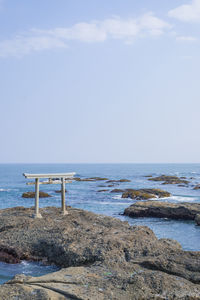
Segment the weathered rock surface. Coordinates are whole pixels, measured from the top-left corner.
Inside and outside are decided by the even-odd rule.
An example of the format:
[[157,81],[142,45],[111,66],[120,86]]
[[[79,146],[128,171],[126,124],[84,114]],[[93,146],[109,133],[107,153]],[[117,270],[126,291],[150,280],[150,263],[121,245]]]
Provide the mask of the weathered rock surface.
[[190,182],[182,178],[186,178],[184,177],[180,178],[176,176],[172,176],[162,175],[160,176],[147,179],[150,181],[163,181],[162,185],[163,184],[184,184],[186,185]]
[[122,189],[114,189],[110,191],[112,192],[110,193],[122,193],[126,191]]
[[[22,197],[25,198],[35,198],[35,192],[26,192],[22,194]],[[52,197],[52,196],[45,192],[41,191],[39,191],[39,198],[41,198]]]
[[120,183],[127,182],[131,182],[131,180],[125,179],[121,179],[119,180],[109,180],[105,182],[108,183]]
[[195,220],[196,224],[200,226],[200,214],[198,214],[195,216]]
[[106,192],[110,190],[107,189],[102,189],[100,190],[96,191],[98,192]]
[[200,188],[200,184],[196,185],[193,189],[195,190],[199,190]]
[[96,181],[105,181],[109,179],[107,178],[97,177],[85,178],[75,177],[71,179],[73,180],[82,182],[80,181],[84,181],[83,182],[87,181],[91,182]]
[[171,195],[169,192],[161,190],[162,189],[128,189],[122,193],[122,198],[130,198],[136,200],[146,200],[154,198],[159,198],[170,197]]
[[144,202],[138,202],[133,204],[124,211],[124,215],[127,215],[131,217],[153,217],[166,218],[175,219],[190,220],[194,220],[196,215],[200,213],[200,203],[177,203],[179,204],[165,202],[153,201],[146,201]]
[[0,241],[1,249],[13,250],[12,255],[20,259],[27,259],[44,260],[50,263],[54,263],[64,269],[58,272],[35,278],[28,276],[18,275],[12,280],[0,287],[0,298],[12,300],[17,299],[24,300],[31,299],[70,299],[112,300],[168,299],[200,299],[200,252],[183,251],[178,242],[168,239],[157,239],[153,232],[146,226],[131,226],[126,222],[77,209],[68,208],[69,215],[62,216],[59,209],[50,207],[41,209],[42,219],[32,219],[33,210],[20,207],[0,211]]

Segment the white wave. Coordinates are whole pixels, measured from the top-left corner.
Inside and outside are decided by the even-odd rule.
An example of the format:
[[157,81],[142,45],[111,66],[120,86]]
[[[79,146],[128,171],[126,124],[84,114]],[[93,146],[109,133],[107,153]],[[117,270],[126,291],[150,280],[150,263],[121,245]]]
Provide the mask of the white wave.
[[116,199],[117,200],[122,199],[121,195],[117,194],[119,195],[114,195],[116,196],[112,197],[112,199]]
[[199,198],[197,197],[181,196],[170,196],[172,197],[159,198],[155,199],[159,201],[165,200],[163,201],[171,200],[181,202],[193,202],[199,200]]
[[180,196],[172,196],[171,199],[176,201],[183,202],[189,202],[187,201],[192,202],[198,200],[198,198],[196,197]]
[[0,192],[6,192],[4,191],[9,192],[10,190],[11,189],[6,189],[0,188]]

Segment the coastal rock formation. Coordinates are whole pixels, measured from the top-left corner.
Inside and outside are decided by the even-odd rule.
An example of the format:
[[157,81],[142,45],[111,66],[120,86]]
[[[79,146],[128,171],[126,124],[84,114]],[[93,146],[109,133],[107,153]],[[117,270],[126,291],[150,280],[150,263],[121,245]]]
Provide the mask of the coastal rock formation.
[[169,192],[161,190],[161,189],[128,189],[122,194],[122,198],[130,198],[136,200],[146,200],[154,198],[159,198],[170,197],[171,195]]
[[184,184],[186,185],[190,182],[184,179],[185,177],[180,178],[176,176],[172,176],[162,175],[161,176],[150,178],[147,179],[150,181],[163,181],[162,185],[163,184]]
[[125,190],[119,189],[114,189],[110,191],[112,192],[110,193],[121,193],[125,192]]
[[[22,194],[22,197],[25,198],[35,198],[35,192],[26,192]],[[45,192],[41,191],[39,191],[39,198],[43,198],[52,197],[52,196]]]
[[127,222],[77,209],[68,208],[69,215],[62,216],[59,209],[50,207],[41,209],[42,219],[35,219],[31,218],[34,209],[19,207],[0,211],[0,244],[3,249],[13,249],[12,255],[18,259],[41,260],[58,265],[62,268],[60,271],[39,277],[34,277],[18,275],[12,280],[0,287],[1,299],[15,300],[14,299],[26,300],[53,299],[114,300],[167,299],[197,299],[200,295],[200,252],[183,251],[179,243],[169,239],[158,239],[148,227],[142,226],[130,226]]
[[125,179],[122,179],[118,180],[109,180],[105,182],[107,183],[118,183],[131,182],[131,180]]
[[200,226],[200,214],[198,214],[195,216],[195,220],[196,224]]
[[175,219],[190,220],[194,220],[196,215],[200,213],[200,203],[177,203],[179,204],[165,202],[153,201],[147,201],[145,202],[138,202],[133,204],[124,211],[124,215],[126,215],[130,217],[153,217],[164,218]]
[[92,182],[97,181],[105,181],[109,179],[107,178],[95,177],[87,178],[83,178],[75,177],[71,179],[77,181],[78,181],[82,182],[81,181],[85,182],[86,181]]
[[196,185],[193,189],[195,190],[199,190],[200,188],[200,184]]
[[[61,190],[55,190],[55,193],[61,193],[63,191]],[[65,194],[67,192],[66,188],[65,190]]]
[[96,191],[98,192],[106,192],[110,190],[107,189],[103,189],[101,190]]

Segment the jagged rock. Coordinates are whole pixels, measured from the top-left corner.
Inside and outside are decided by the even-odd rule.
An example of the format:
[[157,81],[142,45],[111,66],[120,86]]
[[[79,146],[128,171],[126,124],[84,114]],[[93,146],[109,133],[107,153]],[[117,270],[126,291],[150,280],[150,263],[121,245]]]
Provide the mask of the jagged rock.
[[110,190],[107,189],[103,189],[101,190],[96,191],[98,192],[106,192]]
[[196,215],[200,213],[200,203],[177,203],[179,204],[165,202],[153,201],[147,201],[145,202],[138,202],[133,204],[124,211],[124,215],[126,215],[132,217],[155,217],[164,218],[175,219],[190,220],[194,220]]
[[170,197],[171,195],[169,192],[158,189],[137,189],[139,190],[133,189],[128,189],[122,194],[122,198],[130,198],[136,200],[146,200],[154,198],[159,198]]
[[[26,192],[22,194],[22,197],[25,198],[35,198],[35,192]],[[39,198],[41,198],[52,197],[52,196],[45,192],[41,191],[39,191]]]
[[4,300],[25,300],[74,299],[109,300],[172,299],[199,299],[200,291],[200,252],[183,251],[178,242],[168,239],[157,239],[152,230],[144,226],[130,226],[127,222],[77,209],[68,208],[69,215],[62,216],[59,208],[49,208],[40,209],[43,219],[32,219],[33,209],[18,207],[0,211],[0,244],[15,251],[19,259],[46,260],[50,263],[54,263],[62,268],[60,271],[39,277],[34,277],[18,275],[12,280],[0,287],[0,298]]
[[162,175],[161,176],[150,178],[147,180],[154,181],[165,181],[161,184],[188,184],[189,182],[189,181],[182,179],[176,176],[172,176]]
[[197,225],[200,225],[200,214],[197,214],[195,217],[195,221]]

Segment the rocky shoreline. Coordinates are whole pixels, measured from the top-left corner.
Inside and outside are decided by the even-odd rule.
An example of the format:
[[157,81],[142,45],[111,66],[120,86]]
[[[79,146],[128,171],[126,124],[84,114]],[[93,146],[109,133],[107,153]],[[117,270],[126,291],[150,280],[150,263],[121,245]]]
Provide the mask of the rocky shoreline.
[[197,219],[197,216],[200,215],[200,203],[189,203],[185,202],[181,203],[174,203],[155,201],[142,201],[135,203],[125,209],[124,214],[130,217],[150,217],[165,218],[181,220],[193,220]]
[[60,215],[60,209],[49,207],[41,209],[42,219],[32,219],[33,209],[21,207],[5,209],[0,211],[0,240],[1,258],[7,254],[13,259],[22,260],[37,260],[62,267],[60,271],[36,278],[22,275],[18,275],[13,279],[0,287],[1,299],[83,299],[120,299],[124,300],[133,299],[200,299],[200,252],[183,251],[179,243],[169,239],[157,239],[152,230],[144,226],[130,226],[127,222],[123,222],[117,219],[96,214],[78,209],[68,208],[69,214],[65,216]]

